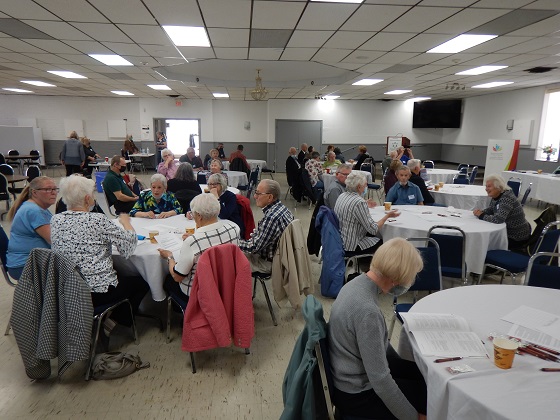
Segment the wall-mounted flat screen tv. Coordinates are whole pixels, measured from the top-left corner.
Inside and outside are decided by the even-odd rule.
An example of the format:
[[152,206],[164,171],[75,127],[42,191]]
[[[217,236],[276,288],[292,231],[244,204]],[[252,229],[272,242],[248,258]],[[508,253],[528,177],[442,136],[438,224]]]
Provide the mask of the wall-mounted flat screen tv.
[[462,102],[461,98],[456,100],[419,101],[414,103],[413,118],[412,128],[460,128],[461,124],[461,118]]

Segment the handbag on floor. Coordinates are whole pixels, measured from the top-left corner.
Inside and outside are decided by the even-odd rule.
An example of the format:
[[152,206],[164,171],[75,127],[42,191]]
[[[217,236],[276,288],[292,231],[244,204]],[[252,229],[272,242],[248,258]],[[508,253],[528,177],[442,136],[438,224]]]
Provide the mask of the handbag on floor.
[[150,367],[150,362],[142,362],[139,356],[128,353],[118,352],[107,352],[105,353],[97,354],[95,357],[92,368],[92,378],[98,380],[120,378],[131,374],[138,370]]

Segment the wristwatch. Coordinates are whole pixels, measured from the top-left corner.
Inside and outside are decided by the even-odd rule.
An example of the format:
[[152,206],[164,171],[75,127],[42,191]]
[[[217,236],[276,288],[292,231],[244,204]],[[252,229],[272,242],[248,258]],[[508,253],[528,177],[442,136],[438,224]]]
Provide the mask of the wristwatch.
[[169,256],[167,258],[168,263],[170,260],[175,260],[173,255]]

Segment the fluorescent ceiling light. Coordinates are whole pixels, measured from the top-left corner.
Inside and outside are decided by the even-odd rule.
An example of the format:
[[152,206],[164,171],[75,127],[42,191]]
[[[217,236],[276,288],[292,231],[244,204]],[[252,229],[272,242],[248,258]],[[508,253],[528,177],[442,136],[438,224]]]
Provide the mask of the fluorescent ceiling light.
[[487,83],[478,85],[472,86],[472,88],[490,88],[497,87],[510,84],[512,84],[515,82],[491,82]]
[[456,37],[432,49],[427,51],[427,53],[457,53],[462,51],[468,49],[497,37],[497,35],[478,35],[464,34]]
[[87,77],[81,75],[70,71],[48,71],[49,73],[54,74],[61,77],[68,78],[82,79],[87,79]]
[[15,92],[20,93],[33,93],[33,91],[26,90],[22,89],[14,88],[2,88],[3,90]]
[[388,95],[398,95],[408,93],[412,91],[410,90],[395,90],[387,92],[383,93],[385,94]]
[[115,54],[87,54],[91,57],[109,66],[133,66],[133,64],[127,60],[120,56]]
[[123,91],[115,90],[116,91],[111,91],[112,93],[123,96],[134,96],[134,94],[127,91]]
[[407,101],[414,102],[418,102],[422,101],[429,100],[432,98],[430,97],[415,97],[407,100]]
[[340,97],[339,95],[328,95],[323,97],[325,99],[336,99]]
[[29,81],[21,80],[21,83],[32,84],[30,85],[45,87],[56,87],[56,85],[40,81]]
[[146,85],[149,87],[155,90],[172,90],[166,85]]
[[213,93],[213,96],[216,98],[229,98],[229,94],[225,93]]
[[373,85],[377,83],[381,82],[385,79],[369,79],[365,78],[367,79],[362,79],[356,82],[352,83],[352,85],[361,85],[368,86]]
[[166,32],[176,46],[205,47],[210,47],[210,42],[204,27],[176,26],[171,26],[167,25],[162,27]]
[[322,2],[343,3],[349,3],[360,4],[365,0],[310,0],[313,2]]
[[508,66],[487,65],[485,66],[481,66],[467,70],[466,70],[455,74],[458,75],[478,75],[507,68]]

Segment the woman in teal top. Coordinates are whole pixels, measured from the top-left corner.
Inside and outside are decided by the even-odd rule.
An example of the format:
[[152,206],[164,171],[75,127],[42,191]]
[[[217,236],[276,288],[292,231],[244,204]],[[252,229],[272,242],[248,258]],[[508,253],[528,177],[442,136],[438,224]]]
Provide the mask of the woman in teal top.
[[23,190],[8,213],[8,220],[12,222],[7,255],[7,265],[10,276],[16,280],[20,277],[30,252],[34,248],[50,248],[51,239],[50,230],[50,222],[52,215],[48,208],[56,202],[58,189],[53,179],[43,176],[32,180]]
[[150,191],[142,191],[137,201],[129,214],[134,217],[155,218],[165,218],[177,215],[183,212],[181,205],[173,193],[167,191],[167,179],[162,174],[154,174],[151,178],[151,187]]

